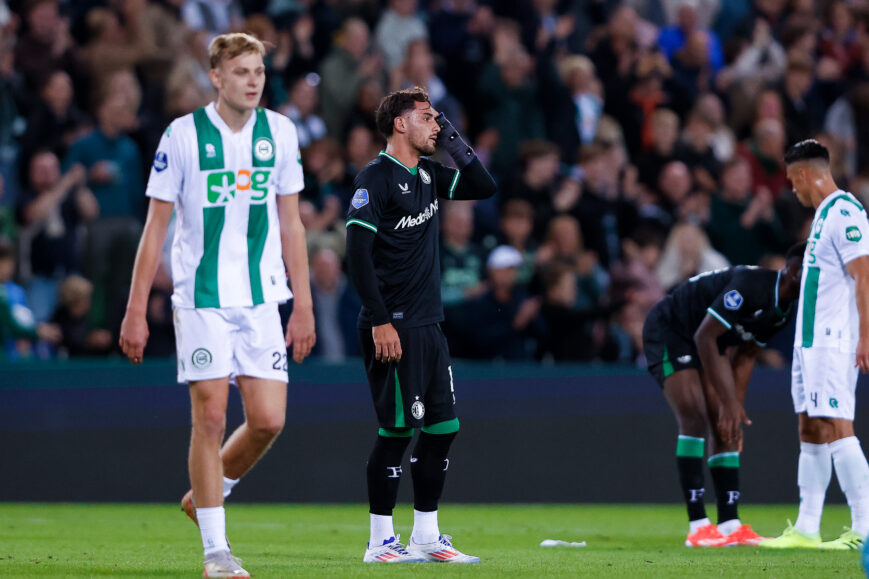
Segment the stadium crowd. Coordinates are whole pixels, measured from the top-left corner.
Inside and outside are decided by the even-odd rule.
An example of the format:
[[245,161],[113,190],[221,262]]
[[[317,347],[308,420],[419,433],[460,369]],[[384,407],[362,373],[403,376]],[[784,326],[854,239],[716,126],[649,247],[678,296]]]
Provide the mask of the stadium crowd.
[[[344,274],[345,214],[353,194],[353,177],[385,144],[375,127],[374,112],[385,91],[418,85],[470,140],[500,186],[495,198],[480,202],[443,202],[441,259],[446,333],[455,358],[636,363],[642,359],[642,325],[648,311],[671,287],[698,273],[736,263],[781,268],[787,246],[806,237],[812,214],[797,204],[784,173],[783,156],[789,144],[814,136],[831,148],[836,182],[863,198],[869,190],[869,0],[533,0],[0,0],[0,293],[10,314],[0,316],[1,360],[59,356],[113,356],[145,208],[144,188],[160,133],[172,119],[201,107],[215,96],[208,78],[207,44],[215,35],[232,30],[249,31],[270,44],[264,105],[291,117],[298,130],[306,183],[301,206],[307,231],[318,338],[316,354],[331,362],[359,354],[355,328],[359,302]],[[171,270],[162,266],[150,298],[148,356],[172,355]],[[790,353],[787,336],[764,356],[768,364],[782,364]],[[25,338],[14,338],[9,330],[16,325],[33,329]]]

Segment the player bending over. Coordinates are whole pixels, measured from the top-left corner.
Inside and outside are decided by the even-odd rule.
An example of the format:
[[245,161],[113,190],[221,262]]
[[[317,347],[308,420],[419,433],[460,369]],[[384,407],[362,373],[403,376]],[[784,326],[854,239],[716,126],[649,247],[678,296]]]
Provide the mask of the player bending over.
[[[798,296],[801,265],[806,244],[802,242],[787,252],[785,269],[777,271],[754,267],[738,266],[697,275],[678,286],[649,312],[643,331],[643,340],[649,371],[660,385],[678,423],[676,454],[680,482],[688,510],[689,531],[684,545],[691,547],[715,547],[729,545],[757,545],[762,539],[746,524],[742,524],[738,516],[739,491],[739,455],[742,445],[742,423],[750,424],[742,406],[757,354],[769,339],[785,325],[793,314],[793,305]],[[712,524],[705,513],[703,460],[707,436],[711,437],[711,455],[707,461],[715,485],[718,510],[718,526]]]
[[[838,188],[831,175],[828,150],[817,141],[808,140],[795,144],[785,156],[788,177],[800,204],[816,209],[802,271],[802,288],[797,315],[792,372],[792,396],[798,419],[800,450],[798,465],[799,513],[796,525],[789,525],[780,537],[760,544],[766,548],[816,548],[842,550],[859,549],[869,529],[869,466],[854,431],[855,394],[858,371],[869,372],[869,223],[865,209],[855,196]],[[833,468],[851,509],[852,525],[838,539],[821,543],[820,526],[826,492]]]
[[[304,227],[300,219],[297,194],[304,187],[296,131],[289,118],[258,107],[264,86],[263,43],[247,34],[225,34],[214,39],[209,48],[211,64],[210,79],[218,91],[217,102],[174,120],[161,139],[145,193],[152,198],[134,269],[127,311],[121,327],[120,346],[133,363],[140,364],[147,339],[146,304],[173,209],[178,214],[172,251],[173,299],[179,382],[188,382],[192,408],[192,431],[189,455],[191,488],[182,504],[199,527],[204,551],[206,577],[248,577],[226,541],[223,501],[233,486],[267,450],[284,425],[287,393],[287,349],[292,343],[294,360],[300,363],[309,353],[315,341]],[[237,382],[244,404],[245,422],[223,443],[230,378]],[[293,312],[284,335],[277,304],[293,297],[287,286],[287,270],[295,293]]]
[[[469,200],[489,197],[495,193],[495,183],[471,149],[449,121],[431,107],[427,93],[419,87],[390,93],[381,102],[376,114],[377,127],[387,140],[387,147],[355,178],[355,190],[347,220],[347,251],[350,276],[363,302],[359,323],[363,358],[380,427],[367,467],[370,514],[370,538],[364,562],[479,562],[479,558],[463,554],[453,547],[449,536],[440,534],[436,515],[449,463],[447,453],[459,429],[448,348],[439,324],[443,319],[438,248],[439,199]],[[414,528],[405,550],[393,528],[392,516],[402,472],[402,459],[416,428],[422,428],[410,460],[414,492]],[[451,156],[458,169],[451,169],[427,158],[439,146]]]

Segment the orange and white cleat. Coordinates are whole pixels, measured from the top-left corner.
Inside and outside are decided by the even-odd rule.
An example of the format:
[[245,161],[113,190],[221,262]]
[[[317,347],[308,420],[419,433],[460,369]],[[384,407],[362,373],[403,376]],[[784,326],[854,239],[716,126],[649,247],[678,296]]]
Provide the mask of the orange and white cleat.
[[730,546],[757,546],[762,542],[769,539],[768,537],[763,537],[754,532],[750,525],[746,524],[743,524],[735,531],[725,536],[725,541],[721,546],[729,547]]
[[710,523],[698,529],[693,533],[691,533],[686,537],[685,544],[686,547],[720,547],[724,545],[727,539],[721,534],[716,525]]
[[182,511],[198,526],[198,522],[195,505],[193,501],[193,492],[191,488],[183,497],[180,503]]

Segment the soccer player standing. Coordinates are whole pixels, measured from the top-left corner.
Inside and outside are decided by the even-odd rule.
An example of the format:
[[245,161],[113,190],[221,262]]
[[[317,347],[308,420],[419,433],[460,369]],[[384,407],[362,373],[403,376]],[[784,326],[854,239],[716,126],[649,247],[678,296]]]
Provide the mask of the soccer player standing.
[[[315,336],[304,229],[299,214],[297,193],[304,188],[296,131],[287,117],[258,107],[264,86],[263,43],[247,34],[225,34],[214,39],[210,46],[210,79],[218,91],[218,101],[173,121],[164,134],[156,153],[146,193],[151,199],[146,222],[135,263],[127,311],[121,327],[120,345],[133,364],[141,363],[147,338],[146,304],[173,209],[178,214],[172,251],[173,297],[179,382],[188,382],[192,408],[192,430],[189,454],[189,468],[192,491],[186,498],[193,503],[204,549],[206,577],[248,577],[238,560],[232,556],[226,539],[223,500],[235,483],[265,453],[284,425],[287,393],[287,348],[292,344],[294,361],[300,362],[310,353]],[[230,378],[237,383],[244,403],[245,422],[223,443]],[[294,307],[285,334],[282,329],[277,304],[294,296]],[[287,287],[288,270],[294,295]]]
[[[643,340],[649,371],[661,386],[664,395],[676,417],[679,431],[676,452],[679,477],[689,516],[689,531],[684,544],[689,547],[710,547],[759,544],[762,538],[739,519],[739,457],[742,446],[742,422],[749,423],[742,406],[759,349],[793,317],[793,304],[798,296],[801,265],[806,243],[791,247],[786,256],[786,267],[778,272],[755,267],[739,266],[700,274],[681,284],[651,310],[644,325]],[[711,436],[711,454],[707,462],[715,485],[719,524],[712,524],[705,513],[703,463],[707,436]]]
[[[765,548],[815,548],[843,550],[860,548],[869,529],[869,467],[853,428],[858,371],[869,372],[869,223],[865,209],[855,196],[838,188],[831,175],[828,150],[816,140],[806,140],[796,144],[786,153],[787,176],[800,203],[815,210],[802,272],[802,287],[797,316],[792,373],[792,396],[798,419],[800,450],[798,466],[799,514],[795,525],[787,527],[781,537],[760,543]],[[838,539],[822,543],[819,532],[825,496],[834,469],[851,510],[852,524]]]
[[[355,190],[347,220],[347,251],[350,276],[364,304],[358,320],[363,357],[380,429],[366,468],[370,508],[370,538],[364,562],[479,562],[479,558],[463,554],[453,547],[449,536],[440,534],[436,512],[449,465],[448,452],[460,426],[454,408],[453,380],[447,344],[439,325],[443,318],[438,250],[438,199],[468,200],[485,198],[495,194],[496,186],[484,166],[448,120],[433,109],[423,88],[392,92],[382,100],[376,113],[377,128],[387,138],[387,147],[355,178]],[[410,460],[414,492],[414,527],[406,550],[394,532],[392,517],[402,470],[402,459],[416,427],[422,429]],[[429,159],[439,145],[452,157],[458,169],[451,169]]]

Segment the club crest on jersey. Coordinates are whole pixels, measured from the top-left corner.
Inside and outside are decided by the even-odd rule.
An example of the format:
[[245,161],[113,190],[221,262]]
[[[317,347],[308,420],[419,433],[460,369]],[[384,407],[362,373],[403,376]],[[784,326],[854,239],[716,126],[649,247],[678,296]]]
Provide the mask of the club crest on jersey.
[[263,162],[271,160],[275,154],[273,142],[268,137],[261,137],[255,141],[253,148],[254,155],[256,159]]
[[431,182],[431,178],[429,174],[423,169],[419,167],[419,174],[424,184],[430,184]]
[[421,401],[417,400],[412,404],[411,408],[411,412],[412,416],[416,419],[420,419],[424,417],[425,413],[425,409],[424,405]]
[[359,188],[361,189],[357,189],[351,201],[351,204],[354,208],[359,209],[369,203],[369,197],[367,189]]
[[735,290],[730,290],[724,297],[724,304],[727,309],[732,310],[738,310],[741,306],[744,300],[742,296],[739,291]]
[[845,233],[846,237],[849,241],[856,242],[860,241],[862,238],[862,234],[858,227],[854,226],[848,226]]
[[157,172],[161,172],[168,167],[168,158],[165,152],[157,151],[154,158],[153,167]]

